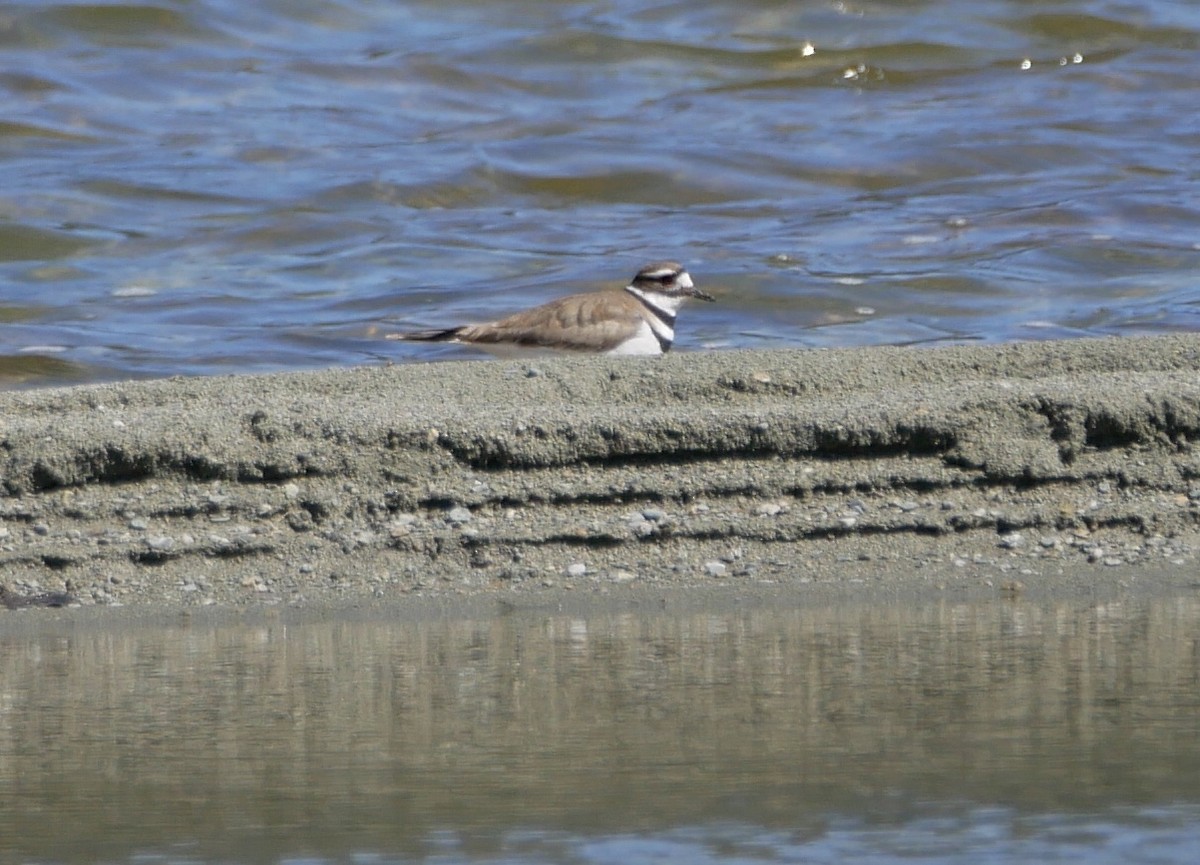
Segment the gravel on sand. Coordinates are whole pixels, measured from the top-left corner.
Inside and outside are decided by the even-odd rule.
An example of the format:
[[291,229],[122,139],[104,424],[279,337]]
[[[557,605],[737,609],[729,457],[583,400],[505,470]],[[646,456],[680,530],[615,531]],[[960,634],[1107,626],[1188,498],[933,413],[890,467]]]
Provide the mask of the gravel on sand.
[[1200,542],[1200,336],[1177,336],[916,349],[904,348],[674,354],[661,358],[539,358],[536,377],[520,362],[468,362],[110,384],[0,394],[0,582],[10,600],[70,594],[80,604],[179,606],[311,603],[422,595],[612,590],[619,586],[773,586],[967,582],[1014,594],[1054,579],[1193,573]]

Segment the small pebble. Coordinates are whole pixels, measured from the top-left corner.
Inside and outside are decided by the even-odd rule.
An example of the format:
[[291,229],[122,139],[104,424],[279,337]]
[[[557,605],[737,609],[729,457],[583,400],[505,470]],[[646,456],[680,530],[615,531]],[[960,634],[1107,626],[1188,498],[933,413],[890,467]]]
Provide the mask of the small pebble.
[[587,567],[585,563],[581,562],[576,562],[569,565],[566,569],[567,575],[574,578],[578,578],[584,576],[587,572]]
[[723,562],[716,560],[711,560],[704,563],[704,570],[707,575],[711,577],[719,577],[725,575],[728,566]]
[[135,517],[128,522],[128,527],[135,530],[145,530],[148,526],[148,522],[143,518],[139,517]]
[[665,512],[660,509],[654,508],[648,508],[641,512],[642,517],[646,520],[654,522],[662,522],[666,517]]
[[1000,537],[999,542],[999,546],[1006,549],[1014,549],[1024,544],[1024,537],[1018,532],[1011,532]]
[[464,524],[470,521],[472,517],[470,510],[462,506],[458,506],[450,510],[446,515],[446,520],[451,523],[458,525]]
[[655,527],[651,522],[644,520],[631,521],[630,526],[635,536],[642,538],[650,537],[655,531]]

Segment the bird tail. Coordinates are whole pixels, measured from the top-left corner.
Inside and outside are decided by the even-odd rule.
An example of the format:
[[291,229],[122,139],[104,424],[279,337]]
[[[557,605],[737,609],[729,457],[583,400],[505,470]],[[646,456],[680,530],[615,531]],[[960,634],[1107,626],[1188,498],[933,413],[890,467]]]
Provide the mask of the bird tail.
[[427,330],[388,334],[386,338],[392,340],[439,342],[453,340],[462,329],[460,326],[446,329]]

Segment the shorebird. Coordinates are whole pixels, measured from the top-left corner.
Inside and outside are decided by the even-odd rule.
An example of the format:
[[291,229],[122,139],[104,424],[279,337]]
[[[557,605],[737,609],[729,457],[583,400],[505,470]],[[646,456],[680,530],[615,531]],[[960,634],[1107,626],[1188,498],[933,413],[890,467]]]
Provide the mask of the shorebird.
[[454,343],[476,347],[500,356],[514,356],[561,351],[617,355],[659,355],[669,350],[673,344],[677,311],[689,298],[714,301],[712,296],[696,288],[690,276],[681,264],[669,260],[644,266],[622,290],[606,290],[567,296],[495,321],[448,328],[389,334],[387,339]]

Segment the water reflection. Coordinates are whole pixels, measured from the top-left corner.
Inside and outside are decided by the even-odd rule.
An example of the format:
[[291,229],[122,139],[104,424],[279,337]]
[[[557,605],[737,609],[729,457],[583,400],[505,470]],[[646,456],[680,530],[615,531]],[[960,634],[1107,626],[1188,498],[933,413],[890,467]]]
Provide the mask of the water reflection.
[[64,625],[45,635],[0,632],[0,857],[62,861],[127,860],[142,852],[172,858],[266,861],[293,856],[448,856],[451,862],[507,856],[545,861],[726,861],[750,854],[777,861],[871,852],[887,861],[922,850],[921,856],[976,849],[982,837],[1004,838],[1018,859],[1061,837],[1101,839],[1111,834],[1200,838],[1198,811],[1164,806],[1200,801],[1199,598],[1062,603],[996,602],[777,609],[731,607],[705,614],[603,612],[580,616],[529,612],[481,620],[388,617],[165,628]]

